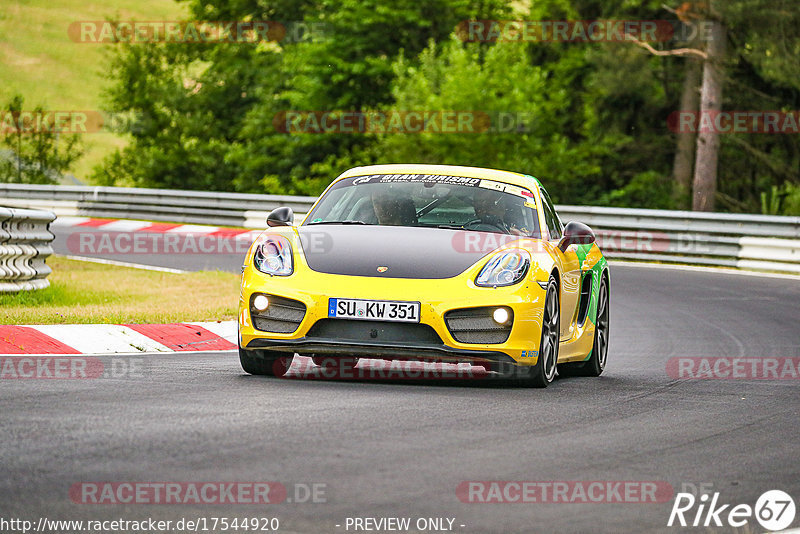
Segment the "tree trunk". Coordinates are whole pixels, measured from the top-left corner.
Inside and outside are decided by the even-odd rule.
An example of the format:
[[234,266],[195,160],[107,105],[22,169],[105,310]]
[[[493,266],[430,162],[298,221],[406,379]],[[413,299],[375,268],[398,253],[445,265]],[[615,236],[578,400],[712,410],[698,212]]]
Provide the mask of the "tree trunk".
[[[725,53],[726,29],[718,19],[711,22],[711,29],[706,48],[708,56],[704,63],[699,124],[700,128],[697,143],[693,189],[693,211],[713,211],[715,207],[718,162],[720,141],[719,134],[713,126],[714,121],[721,109],[724,72],[723,64]],[[702,127],[705,120],[707,126],[711,127]]]
[[[688,209],[691,204],[691,190],[693,175],[694,158],[696,147],[696,133],[692,131],[679,131],[677,138],[676,151],[673,166],[674,190],[674,198],[679,209]],[[702,62],[696,58],[688,57],[685,63],[685,76],[679,112],[697,114],[700,98],[699,87],[701,79]]]

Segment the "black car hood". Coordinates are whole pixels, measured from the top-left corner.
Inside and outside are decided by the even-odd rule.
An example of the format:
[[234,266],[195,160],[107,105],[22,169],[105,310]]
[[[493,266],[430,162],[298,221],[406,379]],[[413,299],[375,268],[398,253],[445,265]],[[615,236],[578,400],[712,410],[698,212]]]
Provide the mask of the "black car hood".
[[392,278],[441,279],[457,276],[487,254],[487,250],[465,250],[458,236],[464,232],[434,228],[346,225],[307,225],[298,228],[304,254],[309,267],[314,271],[332,274]]

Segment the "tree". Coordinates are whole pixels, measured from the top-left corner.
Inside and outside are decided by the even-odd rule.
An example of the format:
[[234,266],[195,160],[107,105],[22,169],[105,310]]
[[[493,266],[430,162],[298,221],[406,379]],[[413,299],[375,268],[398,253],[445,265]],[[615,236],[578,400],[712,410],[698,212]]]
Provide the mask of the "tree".
[[[395,63],[396,80],[393,87],[394,104],[380,109],[389,116],[401,116],[405,112],[415,110],[462,112],[472,121],[469,127],[438,131],[438,127],[419,133],[380,133],[373,148],[376,163],[409,162],[468,165],[511,170],[541,177],[553,195],[562,200],[582,202],[597,194],[596,184],[603,180],[601,161],[616,149],[620,139],[612,135],[597,135],[598,111],[584,104],[585,92],[566,90],[573,80],[561,78],[577,71],[585,60],[576,54],[563,58],[560,75],[532,60],[529,48],[515,43],[499,43],[485,50],[478,44],[465,45],[454,39],[441,45],[431,42],[415,62],[402,57]],[[573,135],[573,122],[584,126],[580,135]],[[576,113],[564,113],[564,109],[574,109]]]
[[[712,18],[706,49],[706,56],[703,66],[703,80],[701,92],[699,116],[702,122],[704,117],[716,117],[722,109],[723,86],[725,75],[724,67],[727,32],[723,23],[713,11],[712,0],[708,0],[710,6],[709,11]],[[693,185],[693,195],[692,210],[697,211],[714,211],[717,191],[717,174],[720,142],[719,133],[716,128],[702,129],[697,138],[697,147]]]
[[389,6],[378,0],[317,0],[304,2],[251,0],[234,3],[221,0],[191,0],[190,7],[195,20],[264,20],[323,26],[325,38],[252,44],[210,44],[156,43],[121,47],[113,59],[108,105],[112,111],[140,116],[128,131],[131,141],[127,148],[111,156],[94,174],[95,181],[142,186],[314,194],[331,175],[315,175],[317,167],[333,157],[346,157],[365,148],[370,139],[349,135],[290,136],[275,130],[272,120],[283,110],[357,110],[386,103],[391,99],[392,63],[402,49],[415,57],[430,39],[445,39],[459,21],[474,17],[496,17],[508,11],[499,0],[437,0],[426,3],[401,0]]
[[[685,22],[688,14],[702,13],[709,29],[704,50],[690,47],[677,50],[658,51],[644,43],[636,43],[655,55],[699,57],[703,58],[703,82],[700,108],[697,119],[700,132],[696,139],[693,185],[693,210],[714,211],[717,201],[723,201],[727,208],[742,211],[757,210],[761,191],[773,184],[775,180],[783,180],[788,192],[790,182],[798,182],[800,178],[797,168],[799,149],[796,136],[765,136],[753,141],[752,132],[735,132],[722,139],[716,127],[708,127],[708,121],[716,118],[726,102],[738,111],[773,109],[785,109],[798,99],[800,65],[796,59],[800,49],[800,10],[795,2],[783,0],[732,0],[725,2],[684,2],[679,9],[669,9]],[[687,139],[692,132],[679,136],[674,171],[680,192],[684,183],[689,160]],[[733,84],[739,90],[723,103],[723,88],[724,84]],[[694,106],[685,87],[682,111],[693,112]],[[693,75],[689,64],[686,79],[687,85]],[[781,162],[788,155],[794,164],[786,165]],[[725,49],[730,42],[734,48],[728,53]],[[759,127],[753,123],[750,127],[757,131]]]
[[[694,157],[696,149],[696,133],[690,130],[677,132],[676,150],[673,165],[674,194],[677,207],[688,210],[691,206],[692,190],[694,171]],[[702,72],[702,61],[697,57],[689,55],[684,59],[684,78],[680,103],[680,112],[685,113],[696,114],[699,109],[701,76]],[[696,1],[682,3],[681,8],[673,11],[679,17],[679,24],[675,26],[682,35],[688,33],[691,37],[687,40],[689,48],[698,48],[700,44],[700,29],[698,24],[701,18],[700,7]]]
[[[734,0],[715,4],[727,28],[729,49],[727,64],[725,106],[730,110],[796,112],[800,97],[800,4],[792,0]],[[782,133],[760,134],[736,133],[723,136],[719,161],[716,200],[724,209],[749,212],[759,212],[761,193],[777,185],[781,191],[788,192],[781,204],[782,213],[788,215],[800,215],[796,202],[790,200],[800,184],[800,137],[792,126],[793,121],[787,121]]]
[[35,119],[27,122],[22,120],[23,112],[29,116],[42,118],[46,113],[40,105],[31,112],[24,112],[24,98],[20,95],[15,95],[2,112],[0,123],[0,145],[7,148],[6,154],[0,153],[0,182],[34,184],[57,184],[60,178],[82,154],[81,144],[78,136],[59,133],[52,124],[45,121],[40,121],[43,125],[35,126]]
[[[132,114],[129,146],[111,157],[94,177],[100,183],[315,195],[340,171],[353,165],[404,160],[502,167],[540,175],[560,202],[659,208],[687,207],[696,173],[704,210],[713,205],[732,211],[760,211],[762,193],[776,186],[780,202],[765,202],[769,209],[793,210],[800,177],[800,141],[797,136],[730,133],[712,138],[670,133],[666,118],[676,110],[695,110],[702,67],[710,51],[678,38],[660,42],[552,42],[464,43],[450,38],[459,22],[473,19],[582,20],[661,20],[670,17],[678,27],[710,21],[702,0],[687,1],[665,9],[662,0],[599,2],[595,0],[542,0],[518,4],[516,13],[500,0],[436,0],[428,3],[400,0],[389,5],[377,0],[188,0],[194,20],[267,20],[323,26],[325,37],[254,44],[163,44],[124,46],[114,58],[109,103],[112,112]],[[724,61],[717,61],[716,87],[729,87],[723,94],[707,86],[706,109],[794,111],[800,98],[800,7],[795,0],[730,0],[714,4],[715,18],[726,31]],[[497,118],[500,113],[534,114],[521,129],[468,134],[284,133],[277,119],[291,111],[400,112],[411,110],[470,110]],[[692,162],[701,142],[699,163]]]

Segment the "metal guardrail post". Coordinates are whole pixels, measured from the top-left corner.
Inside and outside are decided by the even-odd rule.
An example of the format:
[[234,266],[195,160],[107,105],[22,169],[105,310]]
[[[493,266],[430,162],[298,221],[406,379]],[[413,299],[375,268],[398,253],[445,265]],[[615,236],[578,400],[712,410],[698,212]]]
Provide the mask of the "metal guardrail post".
[[49,225],[56,217],[52,211],[25,209],[0,207],[0,292],[13,292],[46,288],[50,285],[46,277],[52,272],[45,259],[54,251],[50,245],[55,236],[49,231]]

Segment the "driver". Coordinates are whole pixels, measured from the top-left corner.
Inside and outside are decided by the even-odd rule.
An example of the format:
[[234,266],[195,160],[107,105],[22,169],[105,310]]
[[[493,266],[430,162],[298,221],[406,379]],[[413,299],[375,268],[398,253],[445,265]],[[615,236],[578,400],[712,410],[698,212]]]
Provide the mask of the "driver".
[[476,216],[482,224],[494,226],[506,233],[518,235],[524,235],[524,233],[516,228],[514,224],[509,224],[506,220],[506,204],[503,197],[504,193],[490,189],[482,188],[478,188],[475,192],[473,199],[473,205]]
[[412,199],[404,195],[383,190],[378,190],[373,192],[371,197],[375,214],[380,225],[401,226],[413,226],[416,222],[416,211]]

